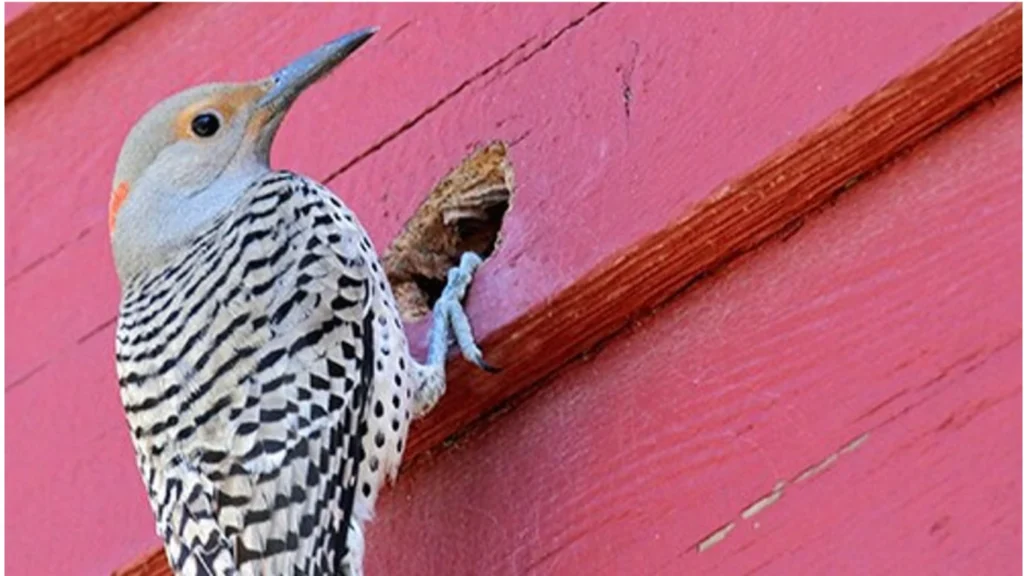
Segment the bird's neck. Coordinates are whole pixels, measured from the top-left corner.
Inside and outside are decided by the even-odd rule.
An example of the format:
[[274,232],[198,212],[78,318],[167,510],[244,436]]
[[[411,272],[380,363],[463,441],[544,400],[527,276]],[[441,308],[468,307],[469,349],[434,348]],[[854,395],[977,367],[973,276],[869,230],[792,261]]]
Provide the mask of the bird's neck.
[[163,190],[159,185],[148,184],[148,188],[132,192],[133,196],[122,209],[112,240],[115,264],[122,286],[141,275],[161,269],[177,256],[223,215],[236,206],[250,186],[269,171],[268,167],[254,165],[252,169],[225,173],[200,191]]

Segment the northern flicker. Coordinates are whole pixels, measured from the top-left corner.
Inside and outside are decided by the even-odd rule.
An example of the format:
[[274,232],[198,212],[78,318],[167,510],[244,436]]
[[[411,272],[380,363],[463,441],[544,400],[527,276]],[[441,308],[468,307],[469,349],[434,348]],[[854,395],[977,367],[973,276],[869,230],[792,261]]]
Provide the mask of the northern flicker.
[[452,337],[468,360],[487,370],[461,303],[480,258],[472,253],[463,254],[434,310],[426,363],[418,363],[410,354],[389,282],[367,233],[350,210],[324,186],[299,174],[269,169],[269,151],[277,129],[296,97],[372,37],[376,29],[362,29],[320,47],[265,79],[249,83],[203,85],[171,96],[146,113],[129,133],[117,163],[109,220],[113,253],[122,293],[116,336],[116,361],[121,396],[140,470],[171,567],[179,575],[287,574],[362,575],[363,531],[384,480],[397,474],[411,420],[429,411],[445,390],[445,357]]

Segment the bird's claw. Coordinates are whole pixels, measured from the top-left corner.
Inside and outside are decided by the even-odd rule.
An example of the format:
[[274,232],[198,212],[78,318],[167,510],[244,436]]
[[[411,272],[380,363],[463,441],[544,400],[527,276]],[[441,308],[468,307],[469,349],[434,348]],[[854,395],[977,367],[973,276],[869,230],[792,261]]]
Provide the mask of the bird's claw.
[[464,309],[462,302],[472,281],[474,273],[482,262],[480,256],[472,252],[465,252],[461,257],[459,266],[449,269],[446,286],[436,305],[443,311],[443,315],[464,358],[471,363],[490,373],[496,373],[501,370],[492,366],[485,361],[473,335],[471,325]]

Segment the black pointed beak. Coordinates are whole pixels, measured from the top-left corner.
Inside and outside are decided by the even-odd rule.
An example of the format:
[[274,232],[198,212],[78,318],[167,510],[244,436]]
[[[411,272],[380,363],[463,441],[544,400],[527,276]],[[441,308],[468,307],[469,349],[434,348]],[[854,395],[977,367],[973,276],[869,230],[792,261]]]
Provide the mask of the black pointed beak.
[[275,113],[280,113],[287,109],[304,90],[322,78],[365,43],[378,31],[378,27],[367,27],[348,34],[326,44],[302,56],[273,74],[269,80],[271,87],[258,103],[260,108],[270,108]]

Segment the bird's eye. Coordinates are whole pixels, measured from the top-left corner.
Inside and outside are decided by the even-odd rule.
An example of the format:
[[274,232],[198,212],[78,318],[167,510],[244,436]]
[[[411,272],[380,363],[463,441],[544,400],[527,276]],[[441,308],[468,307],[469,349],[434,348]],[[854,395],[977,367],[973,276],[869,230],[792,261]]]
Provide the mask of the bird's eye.
[[216,114],[210,113],[203,113],[196,116],[191,123],[191,130],[197,137],[206,138],[213,136],[220,129],[220,121]]

